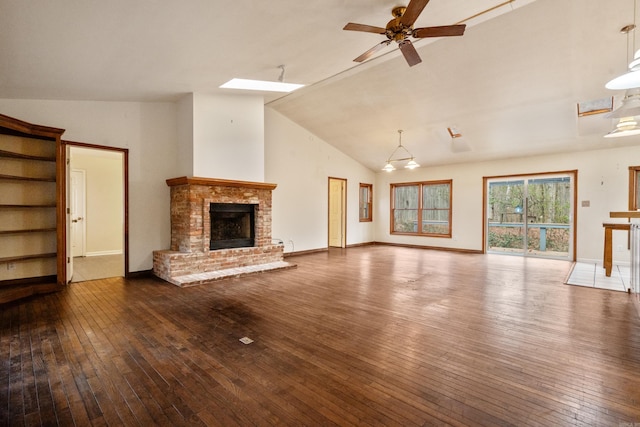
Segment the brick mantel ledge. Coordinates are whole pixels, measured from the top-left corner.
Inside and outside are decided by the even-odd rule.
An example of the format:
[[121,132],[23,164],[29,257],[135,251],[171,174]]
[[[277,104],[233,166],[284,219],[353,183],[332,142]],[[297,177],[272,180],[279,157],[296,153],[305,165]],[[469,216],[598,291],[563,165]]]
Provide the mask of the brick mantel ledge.
[[274,190],[278,184],[256,182],[232,180],[195,177],[188,177],[184,176],[165,180],[169,187],[181,185],[200,185],[215,186],[238,187],[265,190]]

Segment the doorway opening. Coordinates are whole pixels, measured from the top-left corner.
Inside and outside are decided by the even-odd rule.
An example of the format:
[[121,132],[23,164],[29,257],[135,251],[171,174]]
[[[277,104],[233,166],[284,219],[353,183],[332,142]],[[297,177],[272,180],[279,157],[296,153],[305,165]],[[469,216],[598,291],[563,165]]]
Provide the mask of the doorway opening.
[[536,257],[575,260],[575,191],[576,171],[569,172],[484,178],[485,251],[489,253],[498,253]]
[[124,276],[128,273],[127,199],[128,189],[127,170],[128,150],[78,143],[66,142],[68,188],[67,189],[68,213],[67,227],[68,281],[74,282]]
[[328,225],[328,246],[333,247],[346,248],[346,179],[334,178],[329,178]]

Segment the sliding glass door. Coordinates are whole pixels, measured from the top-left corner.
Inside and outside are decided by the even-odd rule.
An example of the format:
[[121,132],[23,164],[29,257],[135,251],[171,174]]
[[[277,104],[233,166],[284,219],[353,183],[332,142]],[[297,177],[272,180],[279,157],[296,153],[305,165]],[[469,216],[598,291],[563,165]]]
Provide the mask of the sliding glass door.
[[517,254],[528,256],[544,257],[564,259],[573,259],[573,250],[574,174],[560,174],[486,179],[486,244],[487,252]]

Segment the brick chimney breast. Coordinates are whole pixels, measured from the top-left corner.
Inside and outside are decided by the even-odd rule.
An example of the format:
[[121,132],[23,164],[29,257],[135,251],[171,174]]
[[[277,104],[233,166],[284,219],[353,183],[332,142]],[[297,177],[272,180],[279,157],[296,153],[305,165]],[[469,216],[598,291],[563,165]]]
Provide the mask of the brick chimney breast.
[[[204,178],[180,177],[166,180],[170,190],[171,240],[170,250],[154,251],[154,274],[163,279],[180,286],[202,283],[207,280],[199,278],[196,283],[189,282],[188,276],[253,266],[289,264],[283,262],[283,247],[281,243],[273,244],[271,235],[272,191],[276,188],[276,184]],[[254,246],[238,248],[209,250],[211,228],[210,207],[211,203],[251,204],[255,205],[255,235]]]

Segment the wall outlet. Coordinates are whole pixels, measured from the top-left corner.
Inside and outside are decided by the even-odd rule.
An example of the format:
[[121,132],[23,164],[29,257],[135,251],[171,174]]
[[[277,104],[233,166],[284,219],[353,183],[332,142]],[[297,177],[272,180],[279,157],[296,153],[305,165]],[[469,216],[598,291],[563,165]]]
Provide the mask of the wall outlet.
[[15,270],[16,267],[15,264],[16,263],[10,262],[8,263],[7,264],[7,270]]

